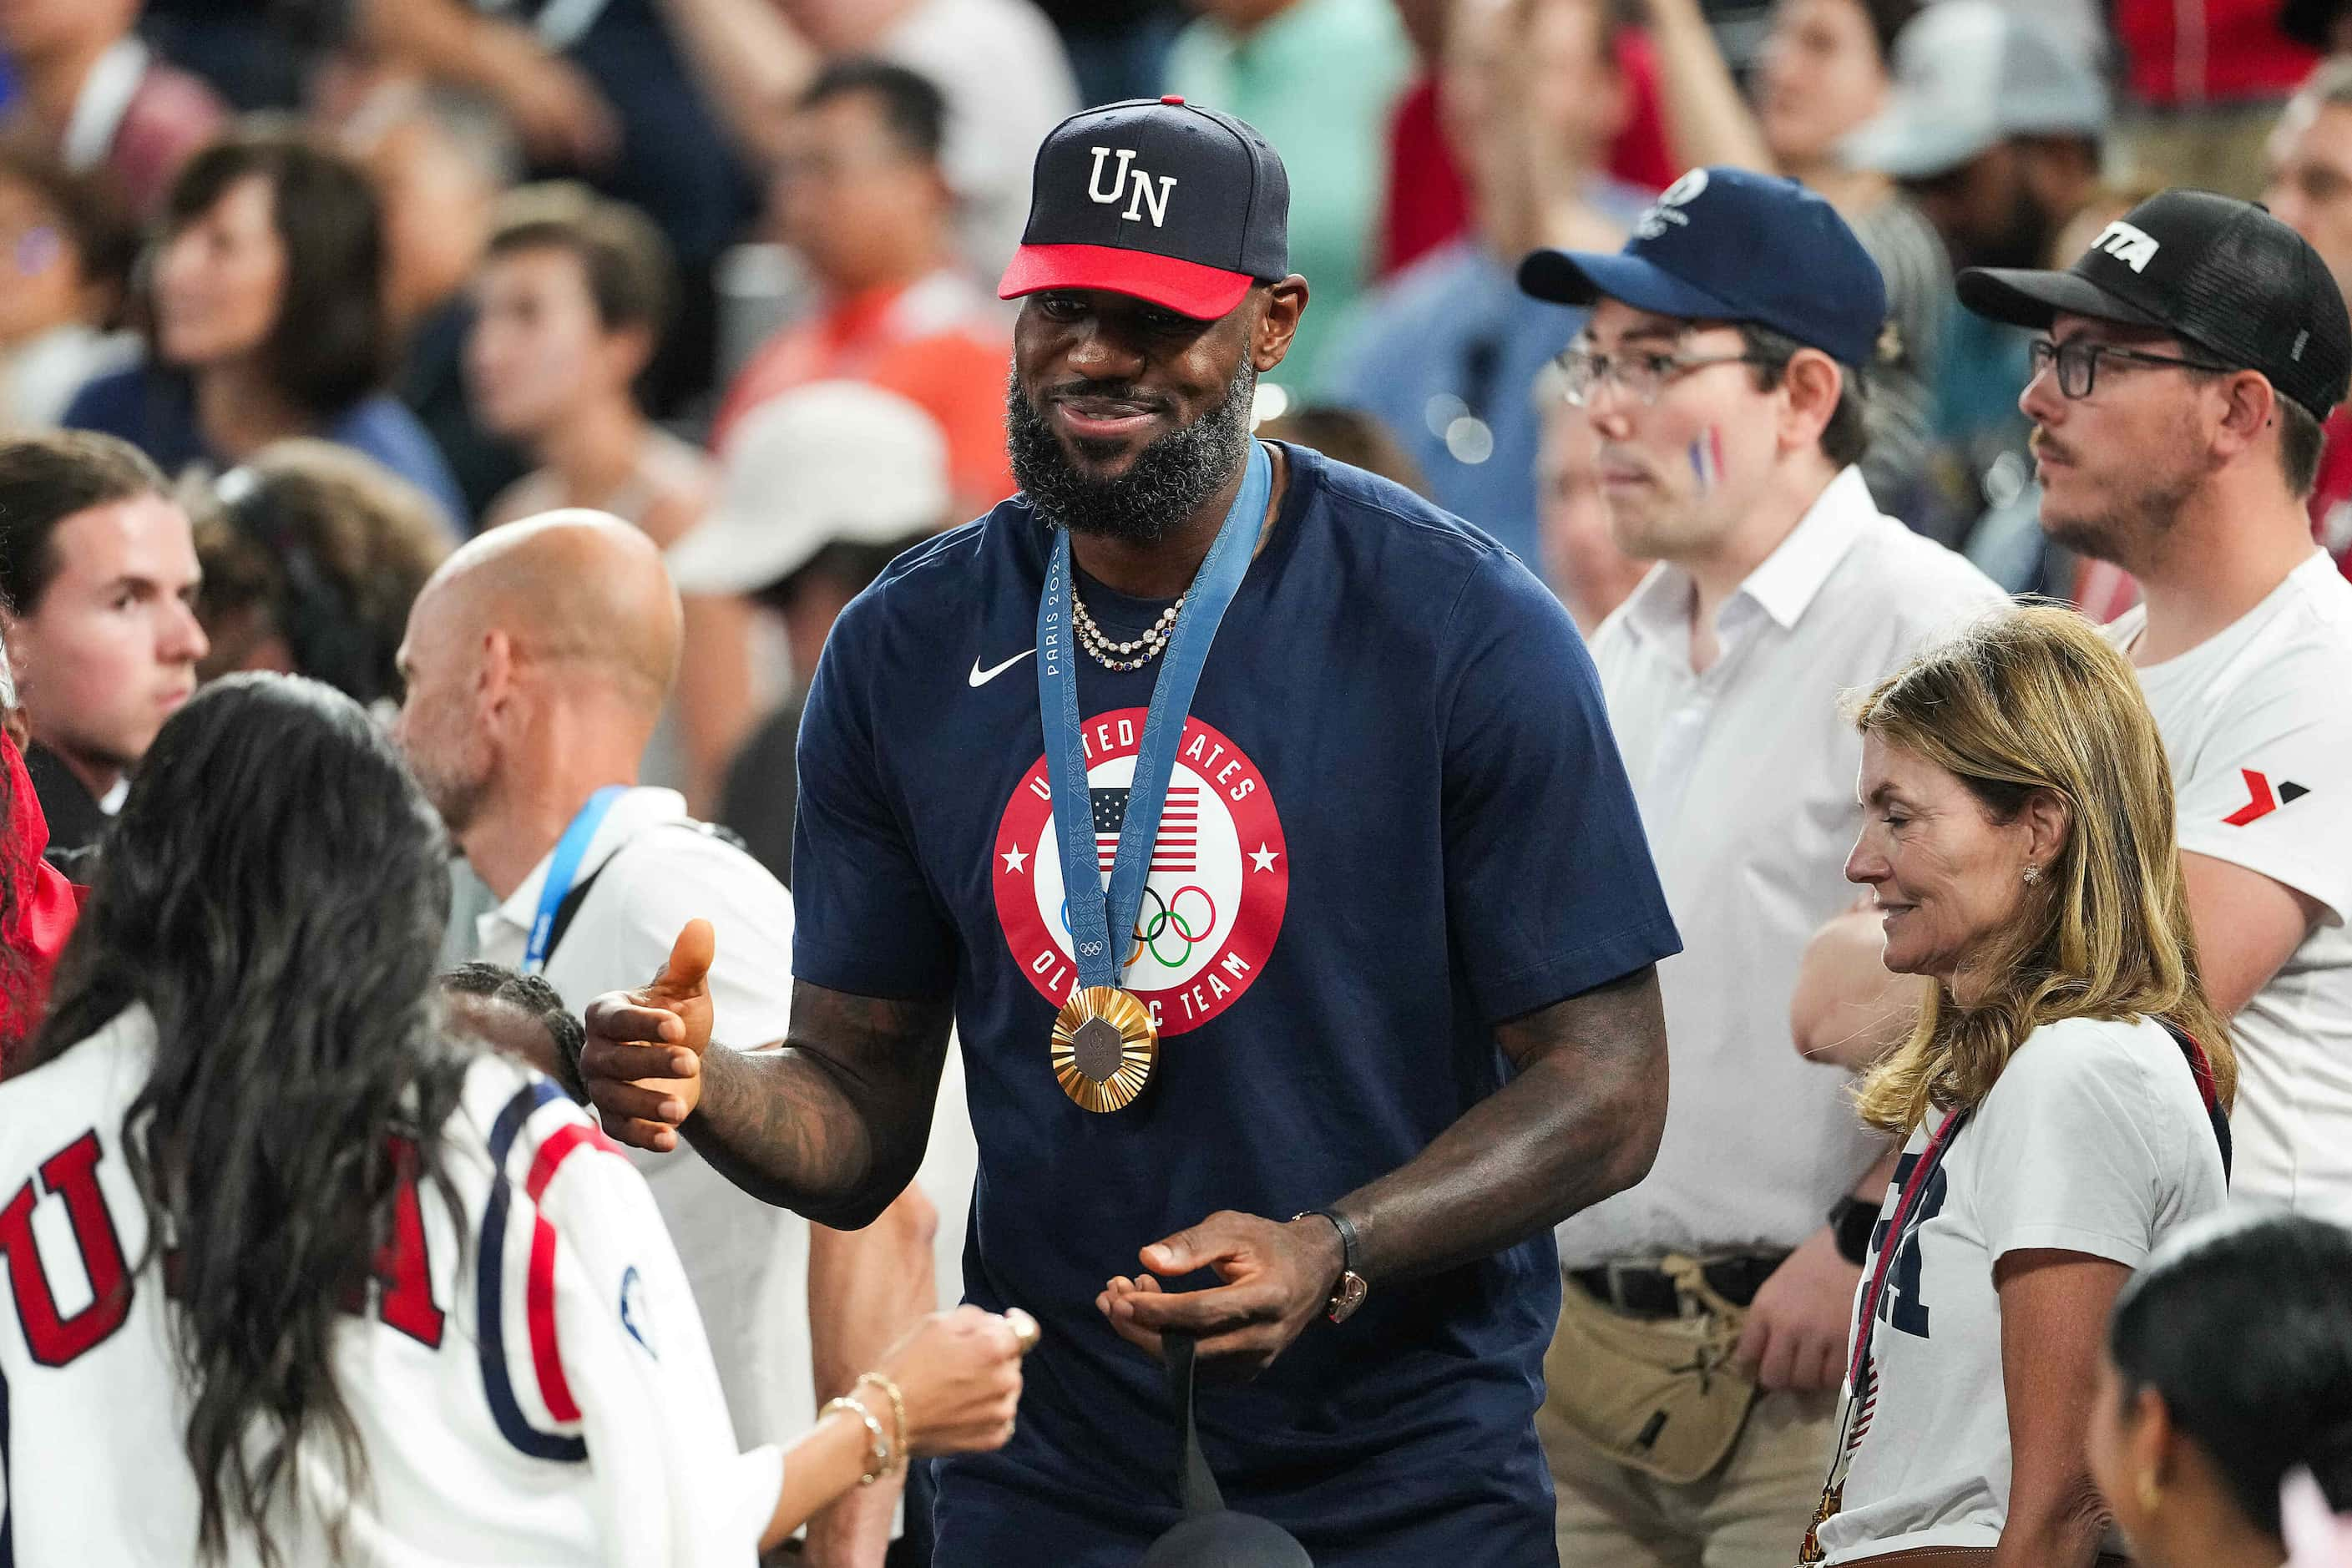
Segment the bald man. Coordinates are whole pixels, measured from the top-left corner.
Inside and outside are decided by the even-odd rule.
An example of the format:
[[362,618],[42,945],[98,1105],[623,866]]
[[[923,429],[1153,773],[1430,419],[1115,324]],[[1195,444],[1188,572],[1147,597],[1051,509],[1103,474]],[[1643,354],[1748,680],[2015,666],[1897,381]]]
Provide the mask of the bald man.
[[[542,976],[570,1010],[658,971],[682,925],[705,915],[729,934],[710,973],[716,1015],[730,1038],[782,1039],[792,980],[769,956],[792,950],[791,894],[739,845],[690,817],[676,791],[637,786],[638,765],[679,663],[680,605],[656,547],[637,529],[604,513],[567,509],[499,528],[467,543],[442,564],[415,600],[397,660],[407,691],[394,734],[463,855],[499,903],[478,919],[462,955]],[[935,1303],[930,1244],[936,1212],[911,1188],[871,1227],[853,1234],[829,1230],[751,1198],[684,1146],[670,1155],[633,1151],[663,1213],[703,1315],[740,1443],[787,1442],[813,1422],[821,1396],[839,1393]],[[811,1525],[811,1556],[825,1568],[878,1568],[888,1544],[897,1481],[860,1489]]]

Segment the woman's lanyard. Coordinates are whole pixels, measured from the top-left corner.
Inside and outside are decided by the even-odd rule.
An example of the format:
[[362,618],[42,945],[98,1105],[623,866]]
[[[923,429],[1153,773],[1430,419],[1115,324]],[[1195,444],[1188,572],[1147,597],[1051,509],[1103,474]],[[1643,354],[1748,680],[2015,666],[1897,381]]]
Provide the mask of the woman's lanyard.
[[580,809],[563,833],[552,853],[520,966],[523,974],[539,974],[543,969],[549,953],[554,923],[562,906],[571,891],[585,852],[612,805],[625,791],[625,786],[615,784],[598,788]]
[[1860,1299],[1839,1435],[1815,1518],[1801,1546],[1800,1564],[1819,1563],[1825,1556],[1816,1539],[1819,1525],[1842,1510],[1843,1479],[1863,1432],[1855,1429],[1858,1411],[1865,1422],[1874,1404],[1870,1393],[1870,1354],[1879,1307],[1893,1259],[1905,1244],[1905,1231],[1930,1180],[1940,1166],[1968,1111],[1958,1109],[1948,1113],[1916,1160],[1897,1197],[1870,1279]]
[[1898,1196],[1870,1281],[1861,1300],[1853,1348],[1847,1382],[1851,1398],[1861,1400],[1878,1308],[1892,1259],[1904,1245],[1904,1229],[1929,1180],[1941,1164],[1954,1133],[1968,1112],[1957,1109],[1948,1113],[1928,1141]]

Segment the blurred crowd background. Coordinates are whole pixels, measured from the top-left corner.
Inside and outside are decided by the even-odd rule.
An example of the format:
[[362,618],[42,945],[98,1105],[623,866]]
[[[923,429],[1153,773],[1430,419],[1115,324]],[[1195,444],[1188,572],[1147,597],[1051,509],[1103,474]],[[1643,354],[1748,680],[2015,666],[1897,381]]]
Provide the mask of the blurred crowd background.
[[[2026,380],[2024,335],[1958,310],[1949,278],[1962,265],[2062,265],[2139,195],[2179,183],[2261,197],[2352,277],[2352,66],[2329,56],[2351,33],[2328,0],[1,0],[0,424],[95,428],[130,439],[185,486],[203,561],[201,671],[296,668],[385,701],[408,600],[442,552],[473,531],[554,506],[594,506],[629,519],[666,549],[689,606],[685,665],[646,773],[739,830],[785,876],[794,698],[835,613],[907,541],[977,514],[1010,490],[1002,416],[1011,313],[992,288],[1024,224],[1031,156],[1045,131],[1083,104],[1178,92],[1241,115],[1269,136],[1291,171],[1293,259],[1314,292],[1296,348],[1259,390],[1261,427],[1398,478],[1495,534],[1540,570],[1589,630],[1641,574],[1610,542],[1588,434],[1549,372],[1580,320],[1515,288],[1516,258],[1544,243],[1607,250],[1679,169],[1724,163],[1789,174],[1832,199],[1881,264],[1894,306],[1874,377],[1869,481],[1882,506],[2014,589],[2050,592],[2106,618],[2133,602],[2129,580],[2043,542],[2016,390]],[[2336,440],[2313,506],[2315,530],[2339,555],[2352,549],[2352,442]]]

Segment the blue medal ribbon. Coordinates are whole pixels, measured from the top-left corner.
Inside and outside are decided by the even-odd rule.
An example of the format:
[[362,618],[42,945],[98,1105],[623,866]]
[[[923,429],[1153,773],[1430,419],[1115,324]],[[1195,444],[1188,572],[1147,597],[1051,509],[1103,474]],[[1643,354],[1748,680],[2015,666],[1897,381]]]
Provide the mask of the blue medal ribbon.
[[625,791],[625,786],[615,784],[598,788],[580,809],[563,833],[551,856],[520,967],[524,974],[537,974],[543,969],[548,954],[554,922],[565,899],[569,896],[584,854],[609,809]]
[[1213,637],[1246,573],[1272,487],[1271,463],[1263,444],[1252,439],[1242,486],[1192,584],[1161,659],[1140,741],[1107,896],[1102,888],[1078,702],[1075,647],[1069,630],[1072,566],[1068,531],[1057,531],[1037,615],[1037,671],[1051,799],[1079,985],[1120,986],[1125,964],[1109,934],[1134,929],[1185,719]]

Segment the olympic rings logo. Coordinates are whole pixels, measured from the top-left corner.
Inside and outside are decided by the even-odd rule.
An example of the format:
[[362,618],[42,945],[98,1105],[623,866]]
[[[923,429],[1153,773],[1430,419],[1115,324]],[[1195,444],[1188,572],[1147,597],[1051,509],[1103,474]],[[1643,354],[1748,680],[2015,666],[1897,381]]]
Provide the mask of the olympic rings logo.
[[[1218,910],[1211,893],[1196,884],[1187,884],[1165,900],[1148,882],[1143,889],[1144,908],[1139,913],[1132,934],[1136,942],[1122,966],[1130,965],[1146,952],[1163,968],[1176,971],[1188,963],[1194,949],[1215,931]],[[1059,909],[1064,933],[1070,933],[1066,895]],[[1177,947],[1172,958],[1163,948],[1163,943]],[[1189,896],[1196,900],[1192,905],[1184,902]]]

